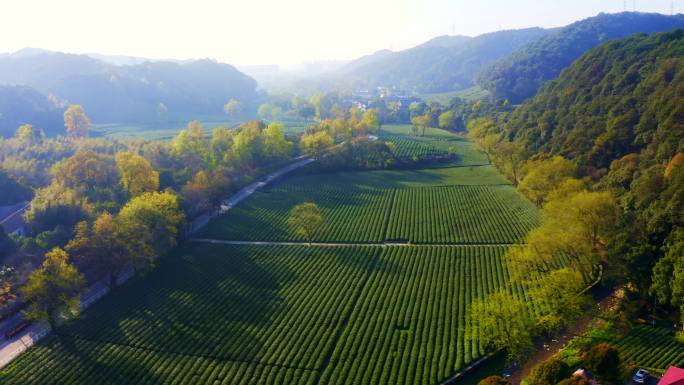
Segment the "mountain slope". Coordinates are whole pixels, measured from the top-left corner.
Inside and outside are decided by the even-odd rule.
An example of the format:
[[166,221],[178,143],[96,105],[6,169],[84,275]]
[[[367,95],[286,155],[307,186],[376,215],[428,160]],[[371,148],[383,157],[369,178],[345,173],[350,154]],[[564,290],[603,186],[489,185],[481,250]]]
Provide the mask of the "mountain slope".
[[48,134],[53,135],[59,133],[63,133],[64,128],[63,123],[63,110],[41,93],[29,87],[23,86],[0,86],[0,137],[6,137],[13,136],[18,127],[23,124],[31,124],[36,127],[44,129]]
[[52,95],[65,102],[83,105],[93,120],[97,122],[111,122],[154,121],[169,118],[189,119],[193,116],[222,113],[222,106],[232,98],[248,103],[256,96],[256,82],[230,65],[204,60],[180,63],[170,62],[147,62],[134,65],[120,66],[106,63],[88,56],[48,52],[48,53],[35,52],[29,55],[11,55],[0,57],[0,84],[31,86],[47,95]]
[[536,96],[520,106],[508,117],[507,126],[510,136],[524,142],[530,154],[541,153],[559,154],[575,160],[582,166],[606,168],[615,160],[627,154],[641,152],[643,159],[658,163],[666,163],[678,152],[684,151],[684,29],[667,33],[648,35],[640,34],[626,39],[609,42],[585,54],[555,80],[548,83]]
[[616,14],[603,14],[571,24],[550,35],[529,44],[485,70],[478,78],[478,84],[489,91],[497,99],[507,99],[516,104],[534,95],[544,82],[558,76],[560,72],[587,51],[610,40],[626,37],[638,32],[649,33],[670,31],[677,28],[684,28],[684,15],[667,16],[659,14],[633,13]]
[[383,51],[355,60],[339,70],[333,80],[340,86],[362,88],[380,86],[395,86],[403,89],[421,92],[444,92],[464,89],[473,86],[475,76],[482,67],[503,57],[520,47],[543,36],[547,35],[550,31],[539,28],[504,31],[487,34],[472,38],[461,36],[444,36],[436,38],[416,47],[399,52]]

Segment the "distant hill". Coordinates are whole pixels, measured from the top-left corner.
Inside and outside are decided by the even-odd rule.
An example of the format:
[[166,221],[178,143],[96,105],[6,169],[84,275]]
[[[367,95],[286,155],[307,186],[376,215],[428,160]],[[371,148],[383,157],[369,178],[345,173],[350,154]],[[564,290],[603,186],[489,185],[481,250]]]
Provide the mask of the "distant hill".
[[462,90],[473,86],[476,75],[483,67],[509,54],[526,44],[549,34],[549,30],[538,28],[503,31],[481,35],[473,38],[464,36],[441,36],[413,48],[397,52],[383,50],[348,63],[326,80],[333,85],[346,88],[368,88],[378,86],[394,86],[411,91],[436,93]]
[[645,164],[666,164],[678,152],[684,152],[684,33],[684,29],[666,33],[649,35],[641,34],[621,40],[612,41],[590,51],[574,63],[555,80],[549,81],[537,95],[520,106],[509,116],[506,126],[511,136],[525,143],[530,156],[539,153],[561,155],[577,161],[581,166],[607,168],[612,161],[630,153],[640,153]]
[[32,124],[33,126],[42,128],[50,135],[54,135],[58,133],[63,133],[64,129],[63,122],[63,109],[50,100],[44,95],[32,88],[25,86],[0,86],[0,137],[6,137],[13,136],[17,128],[23,124]]
[[115,65],[84,55],[67,54],[29,49],[14,54],[0,56],[0,84],[29,86],[64,103],[82,104],[94,122],[151,122],[169,119],[188,119],[194,116],[221,114],[223,105],[233,97],[248,104],[256,97],[256,82],[230,65],[208,60],[181,62],[147,62],[131,65]]
[[563,69],[567,67],[584,53],[593,48],[612,39],[622,38],[637,33],[665,32],[684,27],[684,15],[669,16],[657,14],[627,12],[616,14],[602,14],[569,25],[549,35],[527,45],[488,68],[479,77],[478,82],[481,87],[490,91],[493,96],[499,99],[507,99],[516,104],[534,95],[544,82],[557,77]]

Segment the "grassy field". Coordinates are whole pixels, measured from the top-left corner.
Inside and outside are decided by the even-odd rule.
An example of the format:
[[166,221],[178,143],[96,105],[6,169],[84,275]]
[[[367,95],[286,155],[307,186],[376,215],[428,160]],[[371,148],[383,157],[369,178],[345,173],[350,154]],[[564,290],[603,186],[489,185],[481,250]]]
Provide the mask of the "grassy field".
[[[170,140],[178,134],[183,129],[187,126],[188,121],[174,121],[170,122],[165,122],[145,124],[114,123],[104,124],[95,124],[95,127],[91,129],[91,136],[98,136],[110,138],[125,139],[160,140]],[[216,127],[234,127],[246,121],[230,119],[224,116],[212,116],[210,117],[198,118],[202,123],[207,132]],[[300,132],[304,130],[307,124],[305,121],[285,121],[283,122],[288,132]]]
[[446,92],[442,93],[420,94],[419,96],[427,102],[431,102],[435,101],[441,103],[439,104],[448,105],[451,100],[456,97],[469,101],[474,101],[486,98],[489,94],[488,91],[484,90],[478,86],[475,86],[470,88],[458,91]]
[[470,327],[469,303],[472,299],[497,289],[508,282],[508,274],[502,262],[504,247],[490,246],[456,247],[355,247],[229,246],[193,244],[178,250],[147,277],[136,279],[100,302],[0,372],[0,383],[10,384],[213,384],[436,384],[459,371],[483,354],[476,334]]

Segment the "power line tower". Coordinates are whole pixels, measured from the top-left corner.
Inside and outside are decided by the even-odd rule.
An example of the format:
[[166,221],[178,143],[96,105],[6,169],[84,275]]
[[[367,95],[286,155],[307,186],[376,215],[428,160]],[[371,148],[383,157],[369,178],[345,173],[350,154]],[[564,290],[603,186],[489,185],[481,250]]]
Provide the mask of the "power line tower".
[[623,0],[623,12],[627,12],[627,0]]
[[635,12],[637,11],[637,7],[636,0],[633,0],[633,11]]

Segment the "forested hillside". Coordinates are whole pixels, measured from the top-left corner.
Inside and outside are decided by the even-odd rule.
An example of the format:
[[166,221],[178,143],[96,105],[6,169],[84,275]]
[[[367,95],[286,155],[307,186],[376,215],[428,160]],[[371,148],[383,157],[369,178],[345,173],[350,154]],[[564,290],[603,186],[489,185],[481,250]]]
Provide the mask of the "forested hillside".
[[0,57],[0,84],[30,86],[65,103],[83,105],[95,122],[163,121],[169,119],[187,119],[191,116],[223,113],[223,106],[230,98],[246,103],[252,102],[256,95],[256,82],[230,65],[207,60],[190,61],[185,63],[165,62],[147,62],[140,64],[125,66],[112,65],[87,56],[38,51],[34,53]]
[[477,82],[499,99],[507,99],[516,104],[534,95],[545,81],[555,78],[574,61],[584,53],[612,39],[618,39],[637,33],[667,32],[677,28],[684,28],[684,15],[667,16],[659,14],[637,13],[625,13],[616,14],[602,14],[569,25],[525,46],[506,58],[496,63],[481,73]]
[[[565,193],[586,185],[593,190],[611,194],[619,206],[617,222],[602,239],[603,258],[610,268],[611,279],[626,283],[633,293],[645,301],[635,309],[646,309],[646,303],[653,303],[654,296],[665,311],[676,311],[684,302],[684,184],[684,29],[671,32],[651,35],[639,35],[605,44],[585,54],[556,80],[551,82],[536,96],[499,121],[482,119],[470,124],[471,134],[496,158],[494,162],[520,183],[519,190],[541,205],[554,194],[562,199]],[[558,191],[547,194],[559,185]],[[576,176],[581,179],[565,179]]]
[[44,128],[48,134],[53,134],[64,130],[63,124],[62,109],[51,100],[44,95],[34,89],[24,86],[0,86],[0,137],[8,137],[14,135],[15,131],[20,125],[29,124]]
[[465,89],[473,86],[476,75],[483,67],[507,55],[526,44],[548,34],[550,31],[539,28],[503,31],[478,36],[474,38],[459,36],[445,36],[436,38],[416,47],[398,52],[381,51],[349,63],[334,75],[332,82],[341,86],[354,87],[395,86],[405,90],[421,92],[442,92]]
[[643,155],[654,162],[667,162],[680,148],[684,134],[683,115],[684,109],[684,30],[678,30],[674,32],[649,36],[643,35],[608,43],[586,54],[556,80],[549,83],[539,94],[512,113],[507,124],[512,136],[524,141],[530,154],[539,152],[558,154],[577,161],[580,165],[601,168],[608,168],[612,161],[630,153],[644,151]]

